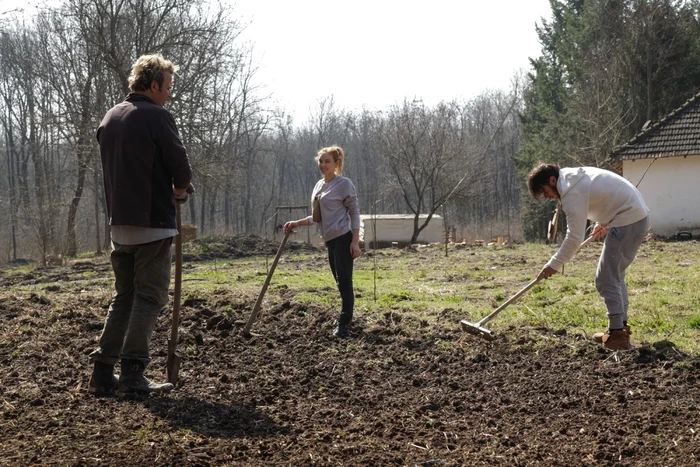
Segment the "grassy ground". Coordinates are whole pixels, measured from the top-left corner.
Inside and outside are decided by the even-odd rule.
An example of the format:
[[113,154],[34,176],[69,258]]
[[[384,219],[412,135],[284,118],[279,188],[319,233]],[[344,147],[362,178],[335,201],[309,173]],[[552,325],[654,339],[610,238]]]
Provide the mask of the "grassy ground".
[[[417,251],[390,249],[365,251],[355,264],[356,313],[364,315],[369,321],[383,319],[388,314],[400,320],[402,315],[411,314],[430,324],[439,323],[458,327],[461,318],[476,322],[530,282],[555,250],[555,246],[526,244],[522,245],[449,247],[446,257],[445,248],[427,247]],[[699,241],[673,243],[649,242],[644,244],[627,274],[630,302],[629,312],[634,341],[642,345],[668,340],[687,353],[698,354],[700,350],[700,268]],[[604,304],[597,292],[593,281],[601,244],[594,244],[579,253],[574,262],[567,265],[564,272],[534,287],[490,322],[487,326],[497,333],[521,327],[546,327],[556,331],[589,335],[605,329],[607,323]],[[339,297],[332,283],[324,252],[284,253],[271,280],[268,294],[282,293],[291,300],[326,307],[340,308]],[[183,291],[202,291],[231,288],[256,297],[264,281],[272,256],[193,263],[185,267]]]
[[[365,251],[355,263],[354,283],[356,294],[356,312],[370,322],[391,319],[399,320],[409,314],[423,324],[459,327],[460,320],[478,321],[530,282],[556,249],[553,245],[525,244],[524,245],[450,246],[446,254],[444,248],[428,247],[417,250],[382,249]],[[700,254],[700,242],[646,242],[627,273],[630,302],[629,316],[635,343],[647,345],[668,339],[681,350],[692,355],[700,354]],[[487,324],[493,332],[510,332],[516,328],[545,327],[554,331],[588,335],[605,329],[607,323],[604,304],[597,292],[593,281],[601,244],[593,244],[578,254],[573,263],[566,265],[565,271],[534,287]],[[340,309],[340,299],[331,278],[324,251],[295,250],[291,248],[282,255],[265,298],[279,297],[313,306]],[[229,291],[254,299],[260,291],[274,256],[269,255],[185,262],[183,274],[183,300]],[[86,287],[107,286],[105,300],[109,299],[111,274],[96,278],[94,270],[85,273]],[[3,274],[31,273],[33,266],[10,267],[5,265]],[[266,313],[264,303],[261,320]],[[36,285],[37,292],[44,286]]]

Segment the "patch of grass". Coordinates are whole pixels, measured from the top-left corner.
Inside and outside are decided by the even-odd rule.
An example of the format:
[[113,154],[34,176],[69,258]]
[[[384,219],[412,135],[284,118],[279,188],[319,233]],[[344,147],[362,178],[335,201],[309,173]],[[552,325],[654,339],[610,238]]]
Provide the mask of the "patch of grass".
[[8,275],[12,275],[27,274],[33,272],[38,266],[34,263],[27,263],[29,264],[17,265],[11,265],[13,264],[4,265],[3,272]]
[[[459,320],[478,321],[520,290],[533,279],[556,250],[556,245],[521,244],[508,246],[450,248],[447,258],[443,248],[426,248],[416,251],[389,249],[367,252],[354,263],[355,314],[369,324],[384,323],[386,316],[400,316],[404,324],[418,327],[437,326],[459,329]],[[684,352],[692,354],[700,352],[700,298],[697,293],[697,285],[700,281],[700,257],[697,253],[698,242],[645,243],[627,273],[630,306],[629,317],[635,342],[644,344],[668,339]],[[564,272],[536,285],[489,322],[487,327],[497,334],[508,328],[545,327],[590,335],[605,328],[607,324],[605,304],[595,288],[594,278],[601,245],[591,245],[577,255],[572,263],[567,264]],[[325,251],[310,252],[286,251],[282,256],[271,279],[265,300],[281,299],[319,308],[340,309],[340,297],[328,265]],[[260,292],[274,257],[256,256],[185,264],[183,271],[183,299],[234,294],[241,300],[253,301]],[[46,287],[29,280],[12,286],[6,293],[36,294],[36,287]],[[107,308],[111,295],[111,286],[100,294],[94,308]],[[3,271],[6,275],[32,272],[36,267],[31,264]],[[53,303],[56,312],[70,309],[61,299]],[[236,307],[222,307],[221,312],[231,316],[237,315]],[[57,296],[75,292],[62,287]]]
[[147,443],[151,435],[151,431],[145,427],[140,427],[136,434],[136,438],[137,442],[143,444],[143,443]]
[[306,303],[317,305],[317,306],[329,308],[341,303],[337,290],[321,292],[318,290],[311,290],[309,291],[298,292],[295,296],[296,300]]
[[437,342],[437,347],[442,351],[449,351],[453,350],[455,346],[454,342],[450,341],[441,340]]
[[196,344],[192,344],[186,347],[186,355],[189,357],[194,357],[198,355],[199,353],[199,349],[197,345]]
[[80,271],[79,275],[81,278],[102,276],[101,275],[100,271],[91,270]]
[[415,298],[413,294],[407,291],[400,291],[398,292],[394,292],[384,295],[379,298],[379,305],[385,307],[390,307],[399,304],[403,302],[415,300]]

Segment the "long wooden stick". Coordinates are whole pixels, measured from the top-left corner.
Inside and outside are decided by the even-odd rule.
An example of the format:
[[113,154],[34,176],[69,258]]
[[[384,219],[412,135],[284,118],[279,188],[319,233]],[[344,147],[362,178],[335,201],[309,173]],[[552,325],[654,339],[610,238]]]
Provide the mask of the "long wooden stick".
[[[481,327],[493,318],[514,301],[521,296],[539,282],[540,280],[536,278],[514,295],[505,302],[495,310],[485,317],[480,320],[477,324],[478,327]],[[577,251],[588,245],[590,243],[597,238],[597,235],[590,235],[585,241],[581,243]]]
[[181,208],[179,203],[176,203],[176,219],[178,234],[175,239],[176,247],[176,258],[173,312],[172,317],[170,338],[168,342],[167,375],[167,380],[175,386],[177,383],[181,358],[176,354],[178,335],[179,319],[181,304],[182,263],[182,235]]
[[493,318],[514,301],[521,296],[536,284],[540,281],[536,278],[514,295],[505,302],[495,310],[485,317],[480,320],[477,324],[478,327],[481,327]]
[[250,335],[250,330],[260,310],[264,296],[269,285],[270,281],[283,250],[292,231],[291,229],[286,232],[271,266],[264,283],[261,291],[257,299],[252,312],[243,330],[243,334],[246,336]]

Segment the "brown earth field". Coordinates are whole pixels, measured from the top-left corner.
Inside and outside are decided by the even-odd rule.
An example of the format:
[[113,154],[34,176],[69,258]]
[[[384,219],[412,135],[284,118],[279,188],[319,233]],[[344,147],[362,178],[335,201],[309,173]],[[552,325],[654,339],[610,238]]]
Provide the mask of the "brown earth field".
[[[434,325],[410,316],[388,313],[371,321],[359,314],[349,339],[338,340],[329,336],[336,312],[300,303],[282,287],[270,292],[252,338],[240,335],[256,297],[224,291],[184,300],[178,347],[184,358],[177,388],[168,395],[132,399],[91,397],[86,391],[90,371],[86,357],[94,348],[105,317],[111,291],[111,269],[105,256],[56,267],[38,268],[29,273],[0,273],[0,465],[141,466],[298,466],[302,465],[443,466],[683,466],[700,465],[700,359],[682,354],[671,342],[662,341],[627,352],[607,352],[581,336],[554,329],[508,329],[491,342],[463,333],[456,324],[460,317],[447,308]],[[163,381],[171,314],[167,308],[160,316],[152,344],[153,360],[145,373],[151,378]],[[9,292],[32,284],[34,293]],[[273,253],[274,243],[263,247]]]

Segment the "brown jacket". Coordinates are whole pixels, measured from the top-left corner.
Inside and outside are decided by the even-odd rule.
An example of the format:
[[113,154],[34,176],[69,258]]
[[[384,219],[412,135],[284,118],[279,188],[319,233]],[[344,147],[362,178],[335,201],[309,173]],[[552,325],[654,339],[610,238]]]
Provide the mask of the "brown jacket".
[[105,191],[110,225],[130,225],[155,228],[176,228],[173,187],[182,189],[189,186],[192,173],[186,150],[181,141],[173,118],[169,111],[157,105],[149,97],[136,93],[130,93],[123,102],[110,109],[104,117],[97,131],[103,170]]

